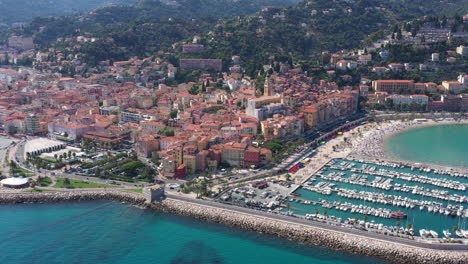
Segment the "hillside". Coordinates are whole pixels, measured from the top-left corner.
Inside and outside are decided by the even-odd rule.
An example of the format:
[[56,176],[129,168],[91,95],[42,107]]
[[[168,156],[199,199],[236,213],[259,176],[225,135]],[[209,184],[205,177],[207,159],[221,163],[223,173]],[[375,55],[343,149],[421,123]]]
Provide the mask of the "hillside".
[[468,0],[442,1],[418,0],[412,1],[398,0],[392,1],[378,0],[335,1],[316,0],[314,1],[306,1],[290,8],[280,9],[273,9],[240,19],[234,18],[225,20],[216,27],[212,34],[205,35],[203,43],[207,45],[206,56],[210,55],[228,60],[232,55],[240,55],[246,63],[247,71],[253,70],[259,64],[268,63],[268,57],[274,54],[293,57],[297,60],[306,59],[324,50],[336,51],[342,49],[358,47],[370,33],[387,28],[395,23],[423,16],[432,15],[450,14],[458,12],[468,12]]
[[[79,32],[89,32],[89,35],[113,37],[126,41],[132,39],[139,48],[128,47],[132,50],[138,50],[139,55],[171,43],[164,40],[177,41],[189,36],[181,32],[185,32],[195,34],[203,32],[207,25],[213,25],[219,18],[257,12],[265,5],[286,6],[297,2],[298,0],[177,0],[171,1],[147,0],[139,0],[135,5],[119,6],[113,6],[97,9],[89,13],[77,16],[49,17],[35,18],[27,27],[12,33],[35,37],[35,43],[46,48],[50,42],[54,41],[59,37],[66,37],[82,34]],[[156,47],[152,46],[155,42],[159,43]]]
[[33,18],[38,17],[59,16],[75,14],[80,13],[78,12],[93,10],[100,7],[119,4],[132,4],[136,2],[136,0],[0,0],[0,23],[4,23],[8,24],[20,22],[30,22]]
[[142,0],[131,6],[114,6],[99,9],[85,15],[54,18],[38,18],[22,31],[15,33],[34,36],[35,43],[44,49],[62,43],[52,43],[59,37],[65,37],[83,35],[90,37],[97,37],[102,40],[84,45],[79,52],[89,59],[92,66],[98,59],[121,59],[133,56],[149,56],[162,49],[169,49],[174,42],[190,41],[194,35],[202,36],[201,42],[207,47],[201,57],[221,58],[228,62],[232,55],[241,55],[248,73],[252,74],[262,64],[268,63],[272,55],[282,56],[285,60],[292,56],[296,61],[310,59],[323,50],[335,50],[358,47],[370,33],[387,28],[395,23],[427,15],[441,15],[462,12],[468,8],[468,0],[396,0],[392,1],[382,0],[322,0],[304,1],[288,7],[274,7],[264,8],[256,14],[237,16],[258,10],[263,6],[288,5],[298,0],[165,0],[161,2],[157,0]]

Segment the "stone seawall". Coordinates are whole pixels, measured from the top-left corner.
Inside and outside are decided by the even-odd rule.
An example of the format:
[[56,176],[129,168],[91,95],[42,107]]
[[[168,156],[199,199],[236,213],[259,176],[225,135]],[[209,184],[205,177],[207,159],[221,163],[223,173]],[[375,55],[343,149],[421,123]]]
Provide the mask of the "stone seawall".
[[340,232],[329,231],[312,227],[269,218],[236,212],[219,208],[209,207],[202,205],[171,199],[167,199],[161,202],[152,204],[151,208],[169,213],[195,218],[201,220],[225,225],[242,229],[255,231],[310,244],[372,257],[376,257],[398,263],[410,264],[423,263],[435,263],[458,264],[467,263],[468,256],[468,252],[462,251],[446,251],[413,247],[388,241],[376,239]]
[[80,191],[48,192],[43,192],[21,193],[17,192],[13,193],[0,193],[0,204],[30,203],[46,203],[76,201],[110,200],[124,202],[138,206],[145,206],[145,199],[143,195],[137,193],[133,193],[115,190],[107,190],[105,191],[101,190],[97,191],[79,190]]

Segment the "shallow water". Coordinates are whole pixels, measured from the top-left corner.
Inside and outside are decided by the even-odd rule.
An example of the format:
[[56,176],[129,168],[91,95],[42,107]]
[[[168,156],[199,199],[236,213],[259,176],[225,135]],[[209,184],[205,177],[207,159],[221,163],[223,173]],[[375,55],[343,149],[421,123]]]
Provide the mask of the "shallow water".
[[384,141],[384,146],[385,152],[392,157],[403,160],[454,166],[464,166],[468,167],[468,124],[462,124],[458,125],[447,125],[431,126],[411,129],[393,136]]

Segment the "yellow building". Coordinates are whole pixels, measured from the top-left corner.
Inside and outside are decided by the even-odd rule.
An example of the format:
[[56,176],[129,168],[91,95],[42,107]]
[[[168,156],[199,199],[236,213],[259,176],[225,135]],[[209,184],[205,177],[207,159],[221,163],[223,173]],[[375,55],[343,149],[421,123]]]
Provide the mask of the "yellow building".
[[187,174],[191,174],[195,173],[197,168],[196,165],[196,156],[190,155],[185,155],[184,158],[184,163],[187,167]]
[[309,107],[305,109],[304,108],[305,120],[306,124],[308,129],[316,127],[319,123],[319,113],[317,108],[313,107]]

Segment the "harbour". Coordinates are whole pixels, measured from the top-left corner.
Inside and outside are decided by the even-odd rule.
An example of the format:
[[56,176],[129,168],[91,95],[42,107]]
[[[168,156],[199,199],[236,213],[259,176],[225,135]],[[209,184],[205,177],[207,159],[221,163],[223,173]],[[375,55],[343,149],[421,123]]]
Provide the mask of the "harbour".
[[[326,212],[326,215],[334,217],[340,221],[347,222],[353,221],[360,222],[364,227],[377,226],[382,229],[384,225],[388,227],[389,231],[398,229],[400,233],[407,235],[418,235],[420,230],[426,229],[437,232],[437,236],[430,235],[434,238],[443,236],[443,230],[449,230],[452,234],[457,230],[461,232],[467,228],[465,223],[468,216],[466,190],[468,179],[466,175],[457,173],[449,174],[438,171],[421,170],[388,163],[376,164],[361,161],[336,159],[331,161],[315,174],[300,188],[294,191],[296,198],[290,197],[286,205],[285,211],[291,211],[295,214],[307,216]],[[391,214],[397,212],[404,212],[401,216]],[[457,237],[454,233],[451,237]],[[466,238],[463,234],[460,238]]]

